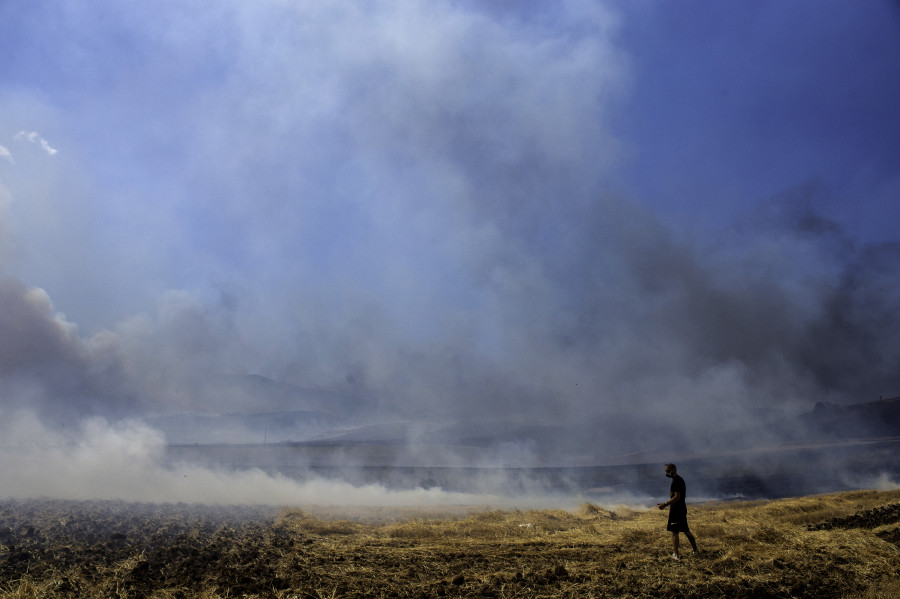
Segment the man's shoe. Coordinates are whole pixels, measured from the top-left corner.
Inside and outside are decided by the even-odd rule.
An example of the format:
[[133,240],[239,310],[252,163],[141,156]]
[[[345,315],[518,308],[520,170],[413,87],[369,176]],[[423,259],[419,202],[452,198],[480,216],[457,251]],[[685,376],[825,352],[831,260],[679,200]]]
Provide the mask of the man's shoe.
[[673,553],[672,555],[672,559],[678,561],[676,560],[680,560],[680,558],[678,554],[677,553]]

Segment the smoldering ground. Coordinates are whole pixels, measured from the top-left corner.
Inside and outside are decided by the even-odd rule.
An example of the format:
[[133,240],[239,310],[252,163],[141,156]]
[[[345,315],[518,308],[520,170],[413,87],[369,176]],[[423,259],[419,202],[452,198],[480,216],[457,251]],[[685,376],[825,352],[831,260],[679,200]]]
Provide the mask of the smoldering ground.
[[[688,229],[648,199],[629,195],[618,175],[631,150],[617,125],[640,74],[621,36],[624,15],[603,3],[572,2],[544,11],[496,13],[461,4],[374,3],[363,8],[226,3],[211,11],[169,4],[145,16],[106,4],[102,20],[86,5],[22,20],[21,53],[39,58],[70,87],[41,88],[20,68],[20,86],[2,90],[0,125],[10,130],[0,167],[0,379],[4,411],[30,410],[46,431],[79,430],[92,417],[103,417],[119,435],[158,438],[152,427],[121,424],[135,419],[301,412],[322,425],[296,439],[346,435],[397,422],[404,424],[390,441],[417,447],[439,429],[447,459],[465,464],[469,455],[454,455],[459,439],[496,437],[484,463],[560,461],[578,464],[626,453],[652,455],[675,445],[685,452],[716,449],[733,429],[758,425],[811,409],[819,401],[842,403],[900,394],[896,355],[900,355],[898,243],[859,238],[830,212],[835,191],[828,178],[805,177],[716,227]],[[287,386],[284,392],[247,387],[247,374]],[[54,24],[58,46],[50,53],[36,23]],[[56,152],[51,154],[17,133],[32,130]],[[267,433],[254,429],[237,441],[257,441]],[[883,195],[890,177],[875,184]]]

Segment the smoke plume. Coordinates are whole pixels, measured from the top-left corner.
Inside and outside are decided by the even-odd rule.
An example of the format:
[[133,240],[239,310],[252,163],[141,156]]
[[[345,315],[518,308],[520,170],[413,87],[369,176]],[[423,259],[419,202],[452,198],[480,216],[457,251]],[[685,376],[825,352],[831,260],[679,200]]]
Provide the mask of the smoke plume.
[[[37,435],[50,435],[60,469],[54,476],[76,495],[101,486],[124,498],[138,481],[66,477],[71,464],[88,465],[99,447],[118,456],[117,473],[135,459],[161,478],[173,475],[153,467],[165,440],[147,423],[185,415],[309,412],[320,434],[333,421],[345,428],[404,421],[417,423],[405,434],[413,445],[428,437],[426,422],[471,438],[479,424],[496,437],[504,426],[553,428],[562,451],[554,453],[546,438],[532,446],[507,445],[510,453],[588,456],[662,444],[659,434],[696,448],[715,441],[708,434],[810,409],[818,401],[844,403],[900,394],[900,242],[865,239],[834,217],[827,185],[801,179],[713,226],[690,228],[623,184],[622,170],[639,160],[621,119],[642,76],[624,38],[626,14],[600,2],[571,1],[552,6],[486,9],[465,3],[374,2],[363,5],[222,2],[211,8],[168,2],[146,9],[103,3],[103,20],[89,4],[71,3],[63,12],[37,7],[15,40],[24,55],[40,57],[60,87],[42,88],[22,65],[15,68],[18,84],[0,92],[0,198],[0,403],[5,414],[32,413]],[[21,471],[8,484],[51,494]],[[36,24],[52,25],[58,36],[35,35]],[[74,441],[46,431],[80,430]]]

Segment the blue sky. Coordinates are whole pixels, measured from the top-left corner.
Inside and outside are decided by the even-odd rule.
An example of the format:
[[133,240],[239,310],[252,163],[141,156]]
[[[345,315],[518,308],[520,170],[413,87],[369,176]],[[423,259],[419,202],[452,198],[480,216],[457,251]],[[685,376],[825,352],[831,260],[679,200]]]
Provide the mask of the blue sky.
[[795,186],[814,185],[818,208],[859,236],[871,240],[893,240],[897,211],[897,157],[900,153],[895,105],[900,89],[899,37],[900,5],[894,2],[872,2],[861,5],[843,2],[661,3],[641,4],[624,26],[623,42],[631,49],[634,70],[638,73],[622,131],[637,147],[637,159],[631,162],[630,182],[637,182],[636,193],[688,224],[709,219],[718,226],[767,199]]
[[220,373],[260,373],[286,382],[356,394],[412,414],[526,412],[540,419],[594,417],[635,409],[654,417],[730,419],[763,406],[808,406],[818,400],[856,401],[900,394],[896,223],[900,221],[900,5],[890,2],[567,2],[558,3],[400,2],[334,3],[285,1],[125,4],[102,0],[4,3],[0,10],[0,267],[9,315],[5,321],[1,375],[75,409],[222,410],[200,390],[204,379]]

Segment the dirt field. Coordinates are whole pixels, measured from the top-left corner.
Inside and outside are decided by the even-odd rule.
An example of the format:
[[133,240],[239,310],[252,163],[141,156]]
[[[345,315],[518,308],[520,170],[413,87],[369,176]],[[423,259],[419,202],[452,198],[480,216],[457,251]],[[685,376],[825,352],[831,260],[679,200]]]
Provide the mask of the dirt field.
[[690,519],[703,554],[673,562],[663,511],[621,508],[605,509],[587,503],[574,511],[494,511],[478,508],[467,513],[402,510],[372,510],[350,516],[285,509],[37,501],[0,503],[0,597],[264,597],[287,598],[360,597],[861,597],[874,598],[900,597],[900,492],[864,491],[766,502],[714,503],[690,506]]

